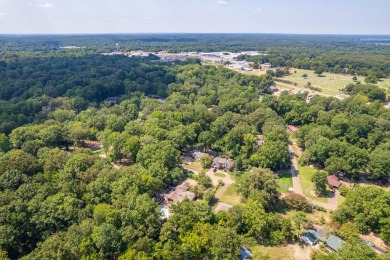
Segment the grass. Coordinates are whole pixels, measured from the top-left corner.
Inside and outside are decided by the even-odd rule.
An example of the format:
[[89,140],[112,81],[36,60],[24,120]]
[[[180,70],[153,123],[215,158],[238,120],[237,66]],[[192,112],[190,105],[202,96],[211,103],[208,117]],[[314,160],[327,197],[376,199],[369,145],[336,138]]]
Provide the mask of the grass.
[[103,150],[97,150],[92,152],[95,154],[101,155],[105,155],[105,151]]
[[290,260],[296,259],[294,256],[294,249],[291,247],[280,246],[270,247],[260,246],[260,245],[251,248],[251,252],[253,255],[255,260],[257,256],[261,256],[265,254],[266,255],[270,256],[270,259],[275,260],[288,259],[292,259]]
[[[309,91],[310,89],[305,88],[307,81],[311,83],[313,87],[318,87],[322,89],[321,93],[328,95],[335,95],[340,93],[339,89],[343,89],[346,85],[350,83],[354,83],[351,75],[336,74],[330,73],[324,73],[322,77],[318,77],[313,71],[309,70],[305,70],[292,68],[290,71],[292,72],[291,74],[282,78],[299,84],[295,86],[284,83],[279,82],[276,84],[283,88],[285,87],[290,88],[300,88],[305,89]],[[390,89],[390,79],[384,79],[376,84],[380,87],[386,89]],[[358,77],[358,81],[364,82],[364,77]],[[308,76],[306,79],[301,76],[306,73]],[[294,73],[295,70],[298,73]]]
[[[280,172],[282,173],[278,173],[278,179],[275,181],[283,187],[278,186],[278,191],[281,192],[287,192],[289,187],[293,187],[293,185],[292,176],[290,172]],[[286,187],[288,188],[285,188]]]
[[203,170],[203,168],[200,162],[198,161],[194,161],[196,162],[193,162],[189,164],[182,164],[182,167],[189,170],[194,170],[199,172]]
[[341,205],[345,200],[345,197],[340,195],[340,193],[337,198],[337,205]]
[[313,194],[314,189],[314,185],[312,181],[311,180],[312,177],[316,171],[316,169],[308,166],[299,166],[299,176],[302,188],[304,195],[311,199],[319,202],[328,203],[328,198],[324,197],[318,197],[314,195]]
[[226,203],[232,205],[242,204],[241,203],[241,197],[236,190],[234,184],[233,184],[229,186],[219,199],[220,202]]
[[225,178],[226,176],[224,173],[220,172],[216,172],[212,174],[218,177]]

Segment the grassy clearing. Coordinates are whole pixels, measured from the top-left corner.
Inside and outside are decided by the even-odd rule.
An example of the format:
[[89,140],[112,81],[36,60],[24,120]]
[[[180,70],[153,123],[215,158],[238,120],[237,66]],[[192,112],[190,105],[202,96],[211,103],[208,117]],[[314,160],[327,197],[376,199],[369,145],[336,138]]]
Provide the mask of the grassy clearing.
[[182,164],[182,167],[189,170],[194,170],[199,172],[203,170],[203,168],[200,162],[196,161],[194,162],[193,162],[189,164]]
[[213,173],[213,175],[218,177],[225,178],[226,176],[224,173],[220,172],[217,172]]
[[[322,77],[318,77],[313,71],[309,70],[305,70],[292,68],[290,71],[293,73],[283,78],[284,79],[289,80],[298,84],[299,85],[295,86],[283,83],[278,83],[282,88],[288,86],[294,88],[301,88],[311,91],[305,87],[308,81],[315,87],[318,87],[322,89],[321,93],[329,95],[335,95],[339,93],[346,85],[350,83],[354,83],[351,75],[347,75],[328,73],[324,73]],[[390,79],[384,79],[377,83],[379,87],[389,90],[390,88]],[[358,77],[358,81],[364,82],[364,77]],[[307,74],[309,76],[306,78],[302,78],[303,74]],[[294,73],[295,70],[298,73]]]
[[233,184],[229,186],[219,199],[220,202],[226,203],[232,205],[242,204],[241,203],[241,197],[236,190],[234,184]]
[[278,191],[281,192],[287,192],[288,190],[288,188],[293,187],[293,185],[292,176],[290,172],[280,172],[282,173],[278,173],[278,177],[275,181],[283,187],[278,186]]
[[294,248],[289,246],[269,247],[261,246],[257,246],[252,248],[251,252],[256,260],[256,256],[261,256],[265,254],[271,257],[271,259],[276,260],[286,259],[287,260],[292,259],[290,260],[296,259],[294,255]]
[[311,180],[312,177],[316,171],[316,169],[308,166],[299,166],[299,176],[302,188],[304,195],[313,200],[320,202],[327,203],[328,199],[325,197],[318,197],[314,195],[313,196],[314,190],[314,185]]

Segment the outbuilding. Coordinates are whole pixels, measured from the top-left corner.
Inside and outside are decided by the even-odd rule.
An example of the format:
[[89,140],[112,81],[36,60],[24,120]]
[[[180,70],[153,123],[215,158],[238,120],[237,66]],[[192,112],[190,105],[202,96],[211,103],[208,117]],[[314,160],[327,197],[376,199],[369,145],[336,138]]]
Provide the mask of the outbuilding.
[[292,125],[288,125],[288,127],[287,127],[289,131],[294,132],[292,133],[297,133],[299,130],[296,126]]
[[335,252],[339,250],[342,246],[345,241],[338,237],[331,234],[325,242],[327,246],[330,250]]
[[335,175],[330,175],[328,176],[327,177],[328,185],[332,188],[339,188],[342,184],[339,180],[339,178]]
[[311,230],[307,230],[309,231],[304,232],[301,237],[301,240],[305,242],[305,243],[311,245],[309,246],[313,246],[317,244],[320,240],[316,232],[317,231]]

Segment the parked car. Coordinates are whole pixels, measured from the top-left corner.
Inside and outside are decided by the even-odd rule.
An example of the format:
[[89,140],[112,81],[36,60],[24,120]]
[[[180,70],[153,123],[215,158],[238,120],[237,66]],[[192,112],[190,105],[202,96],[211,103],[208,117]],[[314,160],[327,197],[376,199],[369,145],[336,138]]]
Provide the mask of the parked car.
[[364,242],[368,245],[372,247],[376,247],[375,246],[372,242],[365,240]]

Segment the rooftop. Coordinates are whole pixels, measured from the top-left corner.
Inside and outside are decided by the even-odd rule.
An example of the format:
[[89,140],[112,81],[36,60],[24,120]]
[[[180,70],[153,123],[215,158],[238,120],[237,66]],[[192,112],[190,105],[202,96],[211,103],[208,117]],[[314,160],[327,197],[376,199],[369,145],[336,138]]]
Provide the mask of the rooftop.
[[338,237],[331,234],[325,242],[328,247],[334,251],[337,251],[342,245],[345,241]]
[[299,129],[295,126],[291,125],[288,125],[288,128],[290,131],[296,133],[294,132],[298,132]]
[[329,185],[333,187],[337,187],[337,188],[341,186],[342,184],[339,180],[339,178],[337,176],[333,175],[329,175],[328,177],[327,175],[327,180]]
[[317,242],[319,240],[319,236],[318,236],[316,231],[314,230],[309,230],[305,232],[301,235],[307,237],[313,244]]

